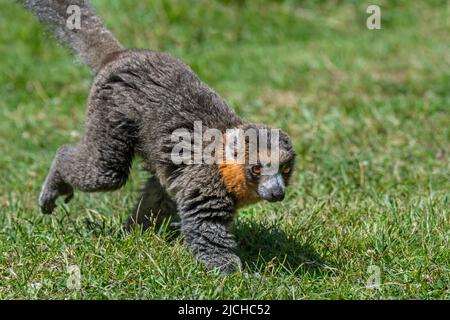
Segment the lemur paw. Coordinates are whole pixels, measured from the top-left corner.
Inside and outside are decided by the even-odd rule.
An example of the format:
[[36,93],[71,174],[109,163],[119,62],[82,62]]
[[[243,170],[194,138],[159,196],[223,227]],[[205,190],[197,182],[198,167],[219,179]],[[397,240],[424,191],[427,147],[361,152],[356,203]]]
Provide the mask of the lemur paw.
[[42,213],[47,214],[51,214],[55,208],[56,206],[55,202],[59,195],[55,192],[42,191],[40,195],[39,200],[39,206],[41,210]]
[[205,262],[208,266],[218,270],[225,275],[230,275],[242,271],[242,265],[241,261],[239,257],[233,254],[225,254],[227,255],[220,254],[222,255],[217,255],[209,257]]
[[59,196],[66,196],[64,201],[67,203],[73,198],[74,192],[71,186],[65,184],[57,188],[52,188],[47,180],[42,189],[39,199],[39,206],[42,213],[47,214],[51,214],[56,206],[56,201]]

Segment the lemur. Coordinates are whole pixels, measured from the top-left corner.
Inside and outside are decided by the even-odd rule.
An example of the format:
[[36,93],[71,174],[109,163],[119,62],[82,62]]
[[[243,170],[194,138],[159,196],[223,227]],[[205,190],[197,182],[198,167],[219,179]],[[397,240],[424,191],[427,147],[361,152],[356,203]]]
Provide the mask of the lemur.
[[[40,194],[39,205],[42,213],[51,214],[55,207],[57,198],[63,196],[68,203],[76,190],[86,192],[110,191],[118,189],[126,183],[134,156],[138,154],[143,160],[145,169],[151,174],[142,196],[128,222],[129,228],[141,224],[148,227],[152,218],[178,215],[181,233],[185,244],[196,258],[210,268],[217,268],[224,273],[233,273],[242,269],[241,262],[235,251],[236,244],[230,229],[237,208],[262,199],[273,201],[282,200],[293,168],[295,153],[288,135],[280,131],[278,140],[279,148],[279,169],[269,175],[262,175],[260,171],[270,164],[262,162],[251,163],[246,159],[244,163],[184,164],[175,164],[167,158],[175,144],[170,135],[177,129],[186,128],[192,131],[194,121],[201,121],[204,128],[215,128],[224,134],[227,129],[254,129],[258,134],[263,131],[270,132],[269,126],[245,122],[230,108],[224,99],[199,79],[187,65],[166,53],[140,49],[125,49],[106,28],[89,3],[84,0],[19,0],[23,5],[52,30],[58,39],[78,54],[94,73],[89,95],[84,134],[78,145],[63,145],[58,149]],[[80,28],[67,27],[68,7],[75,5],[80,9]]]

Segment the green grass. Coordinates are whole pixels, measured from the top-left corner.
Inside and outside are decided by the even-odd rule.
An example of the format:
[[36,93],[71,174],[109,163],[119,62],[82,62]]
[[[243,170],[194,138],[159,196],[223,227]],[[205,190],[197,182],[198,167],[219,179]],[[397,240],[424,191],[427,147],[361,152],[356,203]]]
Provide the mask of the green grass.
[[[83,129],[85,106],[90,80],[89,71],[47,34],[30,15],[9,0],[0,3],[0,298],[90,299],[143,298],[172,298],[359,299],[450,299],[450,293],[450,160],[450,11],[447,1],[376,1],[382,7],[382,31],[366,30],[366,3],[358,1],[232,1],[184,1],[118,1],[96,0],[94,4],[112,31],[124,45],[166,51],[189,63],[203,80],[217,90],[245,118],[283,128],[292,136],[298,156],[293,183],[285,201],[279,204],[261,203],[239,211],[235,229],[246,273],[225,277],[207,271],[192,258],[180,239],[170,240],[167,232],[123,234],[121,229],[146,175],[136,161],[130,182],[121,191],[105,194],[78,194],[69,206],[59,207],[53,216],[42,216],[37,207],[38,193],[58,145],[77,142]],[[80,266],[82,276],[81,290],[67,289],[68,269],[70,265]],[[368,289],[374,266],[380,270],[380,287]]]

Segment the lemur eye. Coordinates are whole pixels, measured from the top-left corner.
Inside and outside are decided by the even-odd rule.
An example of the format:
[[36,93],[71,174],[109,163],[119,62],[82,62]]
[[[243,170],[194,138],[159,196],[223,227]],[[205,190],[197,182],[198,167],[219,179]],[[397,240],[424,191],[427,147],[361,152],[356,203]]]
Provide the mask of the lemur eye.
[[291,169],[290,167],[286,167],[282,169],[282,173],[285,174],[286,174],[290,173]]
[[256,175],[259,175],[261,172],[261,167],[257,165],[255,167],[254,165],[251,169],[251,172]]

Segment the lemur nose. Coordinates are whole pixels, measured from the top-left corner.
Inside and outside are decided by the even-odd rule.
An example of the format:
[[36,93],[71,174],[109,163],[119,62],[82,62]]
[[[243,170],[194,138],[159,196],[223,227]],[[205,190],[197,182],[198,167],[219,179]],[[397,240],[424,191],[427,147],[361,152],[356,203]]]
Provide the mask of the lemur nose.
[[282,201],[284,199],[285,195],[284,191],[280,190],[275,190],[277,191],[272,192],[272,198],[276,201]]

